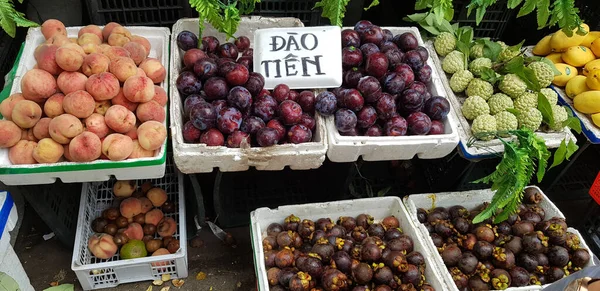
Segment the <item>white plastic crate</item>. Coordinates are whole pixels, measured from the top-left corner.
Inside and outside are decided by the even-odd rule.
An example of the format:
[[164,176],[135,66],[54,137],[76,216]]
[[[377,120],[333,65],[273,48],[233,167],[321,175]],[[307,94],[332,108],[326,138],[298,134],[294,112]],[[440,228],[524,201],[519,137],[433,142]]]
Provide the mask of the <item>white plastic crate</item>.
[[[444,122],[445,134],[437,135],[391,137],[391,136],[372,137],[362,136],[341,136],[336,128],[333,115],[326,118],[326,124],[329,141],[327,156],[332,162],[353,162],[362,156],[363,160],[370,161],[393,160],[405,160],[412,159],[415,155],[422,159],[434,159],[446,156],[457,146],[459,139],[456,119],[451,110]],[[432,82],[427,86],[433,96],[440,96],[448,98],[441,82],[439,74],[431,58],[426,62],[432,69]],[[414,27],[382,27],[382,29],[388,29],[395,35],[409,32],[415,35],[420,45],[424,45],[418,29]],[[436,53],[428,48],[430,56]],[[351,27],[344,27],[344,29],[351,29]]]
[[[71,266],[84,290],[89,290],[114,287],[124,283],[153,280],[160,279],[163,274],[170,274],[172,279],[188,277],[187,241],[186,234],[186,223],[183,175],[177,171],[170,158],[169,159],[165,176],[159,179],[138,180],[138,185],[147,181],[152,182],[155,187],[159,187],[165,190],[169,200],[177,203],[178,211],[170,214],[165,213],[165,217],[171,217],[177,221],[178,225],[177,231],[173,237],[180,240],[180,248],[176,253],[162,256],[140,258],[125,260],[120,260],[119,253],[107,260],[99,259],[93,256],[88,247],[88,238],[95,233],[91,228],[92,221],[101,215],[102,211],[110,207],[115,199],[112,190],[115,179],[104,182],[85,183],[82,190],[78,224]],[[156,267],[151,264],[161,262]]]
[[[111,176],[115,176],[119,179],[125,179],[158,178],[163,176],[165,171],[166,148],[167,140],[156,152],[156,157],[132,159],[121,161],[98,160],[91,162],[80,163],[72,162],[61,162],[50,164],[16,165],[12,165],[8,157],[9,149],[0,149],[0,181],[7,185],[53,184],[57,178],[66,183],[79,182],[102,181],[109,180]],[[126,27],[132,34],[146,37],[151,44],[150,57],[157,58],[168,70],[169,52],[169,42],[170,32],[169,28],[147,27]],[[21,92],[21,79],[27,71],[32,69],[36,64],[34,57],[34,51],[37,46],[45,42],[44,37],[41,32],[41,28],[29,28],[18,68],[16,72],[10,94]],[[78,31],[83,27],[67,27],[67,33],[69,37],[77,37]],[[160,85],[168,93],[168,75]]]
[[258,208],[250,214],[251,218],[250,226],[251,230],[255,269],[259,291],[269,291],[269,286],[267,276],[267,270],[264,261],[264,252],[261,239],[266,236],[266,230],[271,223],[282,223],[287,216],[293,214],[301,219],[310,219],[314,221],[320,218],[328,217],[335,221],[341,216],[348,216],[355,217],[363,213],[372,215],[378,221],[393,214],[399,220],[401,229],[414,240],[414,251],[418,251],[424,256],[426,267],[425,274],[426,280],[435,290],[440,291],[448,290],[432,258],[431,250],[427,248],[420,232],[415,225],[398,197],[381,197],[377,198],[370,198],[298,205],[281,206],[276,209]]
[[[441,66],[441,60],[433,48],[433,43],[429,40],[426,45],[431,53],[430,57],[433,61],[435,65],[434,71],[438,71],[444,88],[459,123],[459,132],[460,142],[459,146],[464,157],[468,159],[475,159],[495,157],[497,153],[504,153],[504,146],[499,139],[495,139],[488,141],[477,140],[472,146],[468,146],[468,142],[474,136],[471,132],[471,126],[469,122],[462,114],[461,108],[467,96],[463,94],[458,95],[453,92],[449,84],[449,77],[447,77]],[[558,148],[563,140],[571,140],[574,142],[578,141],[571,131],[566,128],[559,132],[555,131],[546,132],[536,131],[537,135],[545,140],[545,143],[548,148]]]
[[[244,171],[254,167],[259,170],[281,170],[288,166],[292,169],[296,170],[313,169],[318,168],[323,164],[327,149],[327,137],[324,122],[319,116],[315,116],[316,128],[313,134],[313,141],[309,143],[276,145],[269,147],[228,148],[223,146],[208,146],[201,144],[185,143],[182,136],[183,120],[183,102],[176,86],[176,80],[182,68],[183,51],[177,49],[176,36],[182,31],[186,30],[198,32],[198,18],[194,19],[181,19],[173,27],[171,46],[172,50],[170,68],[170,89],[170,111],[171,133],[173,145],[173,153],[176,165],[180,171],[186,174],[212,172],[215,167],[225,172]],[[252,41],[254,31],[261,28],[286,27],[300,27],[304,24],[297,18],[274,18],[253,16],[242,18],[236,35],[249,37]],[[207,23],[204,34],[217,37],[221,43],[225,41],[225,35],[218,32]]]
[[[484,190],[476,190],[461,192],[440,193],[432,194],[422,194],[410,195],[404,198],[404,203],[412,220],[421,232],[425,242],[433,255],[433,259],[436,263],[443,278],[450,291],[459,291],[456,286],[435,246],[430,238],[429,233],[425,227],[417,219],[417,208],[430,209],[433,207],[450,207],[456,205],[461,205],[468,209],[472,209],[479,206],[484,202],[491,201],[494,194],[489,188]],[[562,213],[538,187],[534,186],[528,186],[536,189],[542,194],[543,198],[539,205],[545,212],[546,220],[552,217],[556,217],[565,218]],[[517,287],[512,287],[505,290],[511,291],[540,290],[549,285],[540,286],[534,285],[533,286]],[[579,231],[569,226],[568,231],[574,233],[579,237],[582,247],[588,250],[591,258],[594,257]],[[590,261],[586,267],[595,266],[592,258]],[[435,195],[435,200],[433,200],[433,195]]]

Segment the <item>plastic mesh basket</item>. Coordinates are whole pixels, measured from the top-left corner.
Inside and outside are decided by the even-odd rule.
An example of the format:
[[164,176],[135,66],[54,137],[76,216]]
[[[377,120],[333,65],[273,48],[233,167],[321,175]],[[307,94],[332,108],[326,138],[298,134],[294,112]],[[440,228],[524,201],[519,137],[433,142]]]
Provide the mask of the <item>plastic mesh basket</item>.
[[507,9],[507,0],[500,0],[486,9],[486,13],[483,19],[478,26],[476,26],[475,11],[472,11],[471,15],[467,16],[468,9],[467,6],[470,2],[469,0],[454,0],[455,22],[462,26],[472,26],[474,30],[474,36],[477,38],[481,38],[488,37],[495,40],[501,38],[507,26],[508,22],[514,13],[514,9]]
[[117,22],[122,25],[165,26],[170,27],[181,18],[191,16],[191,9],[187,0],[86,0],[90,19],[91,22],[98,25],[103,25],[109,22]]
[[170,274],[172,278],[182,278],[187,277],[188,272],[184,190],[182,174],[175,169],[172,159],[168,158],[165,175],[162,179],[138,180],[138,185],[147,181],[151,182],[156,187],[160,187],[166,191],[169,201],[176,202],[178,211],[174,213],[165,214],[165,217],[171,217],[177,221],[178,225],[177,231],[173,237],[180,240],[180,249],[174,254],[125,260],[120,260],[119,253],[106,260],[93,256],[88,247],[88,238],[94,233],[91,227],[91,221],[100,216],[102,211],[113,206],[114,198],[112,191],[115,179],[104,182],[87,183],[83,185],[75,245],[72,262],[72,269],[76,274],[83,288],[87,290],[114,287],[123,283],[160,279],[163,274]]

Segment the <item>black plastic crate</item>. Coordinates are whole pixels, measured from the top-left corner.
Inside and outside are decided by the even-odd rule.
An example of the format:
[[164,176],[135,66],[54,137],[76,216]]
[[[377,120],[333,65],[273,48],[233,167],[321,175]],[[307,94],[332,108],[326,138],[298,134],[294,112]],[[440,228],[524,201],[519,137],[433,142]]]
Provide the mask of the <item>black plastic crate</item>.
[[585,217],[583,224],[578,228],[584,237],[585,241],[596,256],[600,256],[600,206],[593,201],[592,201],[590,206]]
[[330,23],[325,19],[321,17],[321,9],[312,9],[318,0],[262,0],[261,2],[256,4],[255,9],[251,15],[258,15],[268,17],[292,17],[300,19],[304,24],[306,26],[311,26],[324,25]]
[[192,10],[187,0],[85,0],[89,14],[90,21],[95,24],[99,25],[103,25],[109,22],[117,22],[122,25],[133,26],[163,26],[170,27],[178,20],[185,17],[190,17]]
[[501,0],[487,8],[486,12],[482,20],[478,26],[476,25],[475,10],[473,10],[470,16],[466,16],[468,10],[467,5],[471,2],[468,0],[454,0],[455,22],[458,23],[462,26],[471,26],[474,30],[474,36],[477,38],[482,38],[487,37],[494,40],[500,39],[504,33],[505,30],[510,19],[514,13],[515,9],[507,9],[507,0]]
[[3,88],[5,84],[5,77],[13,67],[15,64],[17,56],[20,50],[26,35],[26,30],[22,28],[18,28],[15,38],[11,37],[2,30],[0,30],[0,88]]

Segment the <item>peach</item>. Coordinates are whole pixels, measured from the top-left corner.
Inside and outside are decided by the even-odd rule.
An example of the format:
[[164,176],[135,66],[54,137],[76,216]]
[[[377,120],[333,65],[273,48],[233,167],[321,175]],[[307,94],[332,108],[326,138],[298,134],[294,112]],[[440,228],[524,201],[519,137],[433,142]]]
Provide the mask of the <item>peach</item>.
[[90,116],[94,112],[96,103],[94,99],[88,92],[81,90],[66,94],[63,101],[63,108],[66,113],[73,115],[79,118],[86,118]]
[[80,52],[74,49],[70,48],[66,44],[57,49],[55,59],[56,62],[59,67],[64,70],[73,72],[78,71],[81,67],[83,63],[85,53],[81,50]]
[[86,54],[84,50],[81,46],[76,43],[67,43],[62,45],[58,48],[67,48],[75,51],[79,53],[84,56],[86,55]]
[[151,101],[139,104],[136,110],[136,115],[139,121],[143,123],[150,120],[154,120],[162,123],[166,119],[166,115],[164,107],[157,102],[152,100]]
[[102,35],[104,40],[107,40],[112,31],[115,27],[117,27],[122,26],[118,23],[114,22],[110,22],[106,24],[102,30]]
[[163,237],[173,236],[176,232],[177,228],[177,224],[176,222],[173,218],[169,217],[165,217],[157,226],[157,231],[160,236]]
[[149,150],[156,150],[160,148],[163,144],[166,139],[167,135],[166,127],[161,123],[157,121],[148,121],[141,124],[138,128],[138,140],[142,148]]
[[95,108],[94,112],[99,114],[104,115],[108,109],[111,105],[111,101],[109,100],[104,100],[102,101],[96,101],[95,104]]
[[68,161],[73,162],[73,160],[71,156],[70,155],[69,148],[69,144],[65,144],[63,145],[64,153],[63,155],[65,160]]
[[133,36],[132,35],[130,31],[126,28],[122,26],[117,26],[112,30],[110,34],[118,34],[123,36],[129,39]]
[[84,74],[80,72],[76,72],[64,71],[58,76],[57,81],[57,85],[60,91],[65,94],[68,94],[75,91],[81,90],[85,90],[85,84],[87,81],[88,77]]
[[136,118],[133,113],[123,106],[119,105],[112,105],[107,111],[105,115],[105,121],[107,126],[116,132],[121,133],[125,133],[131,130],[135,126],[136,122]]
[[22,135],[21,130],[14,122],[7,120],[0,120],[0,148],[8,148],[14,146],[20,140]]
[[111,46],[106,43],[104,43],[98,46],[98,52],[103,54],[111,48]]
[[116,96],[111,99],[111,103],[114,105],[120,105],[125,107],[129,110],[133,112],[135,111],[138,105],[138,103],[129,101],[124,95],[123,92],[122,88],[121,88]]
[[88,43],[81,46],[85,54],[100,53],[101,53],[101,51],[100,46],[97,45],[92,43]]
[[56,59],[56,53],[60,46],[52,44],[50,45],[42,45],[38,52],[36,60],[39,69],[44,70],[53,75],[57,75],[62,72],[62,68],[57,64]]
[[57,142],[61,144],[68,144],[71,140],[73,138],[83,132],[83,126],[80,120],[76,117],[72,115],[68,114],[62,114],[52,119],[49,125],[49,132],[52,139]]
[[77,40],[77,43],[81,46],[88,44],[93,44],[98,45],[102,44],[102,39],[95,34],[91,33],[84,33],[80,35]]
[[130,56],[129,52],[122,47],[116,47],[110,46],[112,47],[106,48],[107,49],[103,50],[103,54],[110,58],[111,60],[117,57],[130,57]]
[[142,69],[138,67],[137,70],[136,76],[140,76],[147,77],[145,73]]
[[142,148],[139,144],[138,140],[136,139],[134,140],[133,141],[133,150],[131,154],[128,158],[130,159],[139,158],[145,158],[154,157],[155,155],[155,151],[150,151]]
[[37,142],[33,141],[21,140],[14,145],[11,149],[10,147],[8,156],[11,163],[16,165],[17,164],[34,164],[38,162],[33,158],[33,152],[36,146],[37,146]]
[[33,132],[33,128],[28,128],[30,129],[22,129],[21,138],[21,140],[34,141],[36,141],[37,143],[38,139],[35,136]]
[[93,53],[86,56],[82,65],[82,72],[88,77],[92,75],[97,74],[108,71],[109,66],[110,62],[110,58],[103,54],[97,53]]
[[104,39],[102,29],[96,25],[87,25],[79,30],[78,35],[78,37],[84,34],[85,33],[91,33],[97,35],[101,41]]
[[101,139],[107,136],[110,132],[110,128],[106,125],[104,116],[98,113],[93,113],[93,114],[86,118],[85,120],[85,124],[86,130],[95,134]]
[[137,184],[135,180],[117,180],[113,186],[113,194],[117,197],[122,198],[126,198],[131,196],[136,189],[137,188]]
[[147,53],[146,52],[147,57],[151,51],[151,45],[147,38],[137,35],[132,35],[130,39],[131,39],[131,42],[134,42],[142,45],[145,49]]
[[52,119],[48,117],[44,117],[39,120],[35,125],[32,130],[33,134],[36,139],[40,140],[44,138],[49,138],[51,137],[49,133],[49,125]]
[[140,214],[142,205],[140,200],[134,197],[130,197],[123,200],[120,205],[120,212],[123,217],[128,218],[132,218],[136,215]]
[[37,102],[41,102],[57,92],[58,87],[56,81],[53,76],[49,73],[43,70],[39,69],[33,69],[25,73],[25,74],[21,80],[21,88],[22,94],[25,99],[30,100]]
[[89,77],[86,83],[86,89],[96,101],[109,100],[118,94],[120,87],[119,81],[116,76],[111,73],[107,72],[96,74]]
[[122,34],[115,33],[111,33],[111,34],[108,39],[108,44],[112,46],[115,46],[122,47],[126,44],[130,42],[130,40],[129,38]]
[[147,198],[145,197],[141,197],[137,199],[139,199],[141,203],[141,213],[145,213],[144,214],[151,210],[155,206],[153,206],[151,201]]
[[101,143],[100,139],[97,135],[89,131],[85,131],[73,138],[69,144],[69,152],[70,160],[77,162],[88,162],[93,161],[99,158],[101,154]]
[[69,37],[71,38],[68,38],[70,43],[74,44],[78,44],[78,38],[73,37]]
[[21,100],[15,104],[12,113],[11,117],[14,123],[20,127],[25,129],[32,128],[40,119],[42,115],[42,110],[40,106],[36,103],[30,100]]
[[56,19],[49,19],[45,21],[44,22],[41,27],[41,31],[45,38],[45,39],[49,39],[55,35],[61,35],[66,36],[67,34],[65,25],[60,21]]
[[135,63],[137,65],[138,65],[148,57],[148,53],[144,47],[144,46],[136,42],[129,42],[124,45],[123,48],[127,50],[130,54],[131,58]]
[[100,259],[109,259],[113,257],[116,253],[119,247],[114,243],[114,237],[108,234],[103,233],[101,234],[95,234],[90,237],[88,241],[88,248],[92,253],[96,257]]
[[155,83],[160,83],[165,79],[166,75],[166,70],[165,68],[158,59],[152,58],[148,58],[142,62],[139,67],[144,70],[144,71],[149,78]]
[[153,209],[151,210],[145,214],[145,223],[147,224],[158,225],[160,221],[164,218],[164,216],[163,212],[159,209]]
[[161,87],[157,85],[155,85],[155,94],[152,100],[155,101],[162,106],[166,106],[166,105],[168,102],[168,97],[166,91]]
[[63,155],[64,151],[64,147],[60,144],[50,138],[44,138],[38,142],[35,148],[34,148],[32,156],[39,163],[54,163],[58,162]]
[[124,134],[128,136],[133,140],[137,140],[138,136],[137,137],[137,132],[138,124],[136,123],[132,129],[126,133]]
[[132,102],[145,102],[150,101],[154,97],[155,91],[153,82],[150,78],[146,77],[138,76],[133,76],[125,81],[123,87],[123,91],[125,98]]
[[72,43],[70,39],[66,36],[61,34],[57,34],[55,35],[49,39],[46,40],[45,44],[53,44],[59,46],[61,46],[68,43]]
[[166,202],[168,198],[166,193],[164,189],[157,187],[153,187],[155,188],[151,188],[146,194],[146,197],[150,200],[155,207],[160,207]]
[[18,101],[25,100],[25,99],[21,93],[16,93],[11,95],[0,103],[0,114],[7,120],[11,120],[12,112],[14,106]]
[[117,77],[120,82],[125,82],[128,78],[137,74],[137,69],[138,69],[136,65],[132,59],[127,57],[117,57],[119,58],[114,58],[111,62],[109,66],[109,71]]
[[142,226],[138,223],[134,222],[129,224],[123,233],[124,234],[131,240],[142,240],[142,239],[144,235]]
[[130,137],[118,133],[114,133],[109,135],[103,140],[102,145],[102,153],[111,160],[116,161],[124,160],[130,155],[133,150],[133,143]]
[[48,98],[46,102],[44,104],[44,112],[47,117],[53,118],[60,115],[64,113],[63,104],[63,102],[65,95],[61,93],[56,93]]

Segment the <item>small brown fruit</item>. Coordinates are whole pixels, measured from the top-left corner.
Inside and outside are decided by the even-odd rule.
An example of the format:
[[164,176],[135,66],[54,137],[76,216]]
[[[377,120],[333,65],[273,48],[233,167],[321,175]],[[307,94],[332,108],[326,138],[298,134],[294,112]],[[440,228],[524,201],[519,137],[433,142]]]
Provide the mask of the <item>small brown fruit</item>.
[[180,247],[180,243],[179,240],[175,239],[173,239],[168,243],[167,248],[168,251],[173,254],[174,253],[178,251]]
[[127,236],[122,233],[117,233],[113,238],[114,243],[118,245],[119,246],[123,245],[127,243],[129,239]]
[[158,239],[151,239],[145,243],[146,247],[146,250],[151,253],[155,252],[157,250],[162,247],[162,241]]
[[154,235],[156,232],[156,226],[151,224],[145,224],[143,227],[143,231],[145,235]]
[[129,224],[128,219],[122,216],[120,216],[115,220],[115,224],[116,224],[118,228],[126,228],[128,225]]

